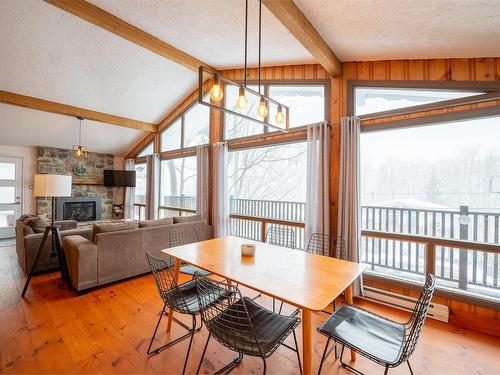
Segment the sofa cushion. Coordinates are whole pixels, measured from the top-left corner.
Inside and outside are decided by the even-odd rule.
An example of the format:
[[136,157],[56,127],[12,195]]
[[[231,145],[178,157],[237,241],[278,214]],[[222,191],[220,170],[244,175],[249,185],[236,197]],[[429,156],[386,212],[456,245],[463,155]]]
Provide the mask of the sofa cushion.
[[45,229],[49,224],[46,220],[38,216],[25,215],[27,216],[22,219],[23,223],[32,228],[32,229],[34,233],[42,233],[46,230]]
[[128,221],[109,223],[102,223],[93,225],[92,236],[92,241],[96,243],[96,235],[101,233],[130,230],[137,229],[138,227],[138,222],[133,220]]
[[173,223],[183,223],[192,222],[201,221],[201,215],[192,215],[190,216],[184,216],[174,217],[173,219]]
[[29,226],[24,224],[20,224],[22,225],[23,235],[24,236],[28,235],[33,234],[35,233],[32,227]]
[[144,220],[139,222],[139,228],[144,228],[160,226],[169,225],[173,224],[173,218],[171,217],[166,217],[168,218],[164,218],[156,220]]

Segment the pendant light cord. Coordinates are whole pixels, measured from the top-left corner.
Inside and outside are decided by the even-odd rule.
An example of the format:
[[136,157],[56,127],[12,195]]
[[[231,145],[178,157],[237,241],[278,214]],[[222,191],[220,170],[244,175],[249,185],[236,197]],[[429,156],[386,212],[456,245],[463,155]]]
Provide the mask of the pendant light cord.
[[247,49],[248,21],[248,0],[246,0],[245,9],[245,39],[244,43],[245,47],[244,58],[244,87],[248,86],[247,85]]
[[258,52],[258,67],[259,65],[258,72],[259,90],[259,94],[261,94],[261,16],[262,4],[262,0],[259,0],[259,30],[258,37],[259,35]]

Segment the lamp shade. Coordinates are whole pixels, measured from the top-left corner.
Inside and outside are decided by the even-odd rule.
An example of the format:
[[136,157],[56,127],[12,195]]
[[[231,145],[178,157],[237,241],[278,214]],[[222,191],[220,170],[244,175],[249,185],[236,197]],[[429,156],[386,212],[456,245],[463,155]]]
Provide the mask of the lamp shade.
[[35,174],[34,183],[34,197],[64,197],[71,196],[72,192],[72,176],[68,175],[42,174]]

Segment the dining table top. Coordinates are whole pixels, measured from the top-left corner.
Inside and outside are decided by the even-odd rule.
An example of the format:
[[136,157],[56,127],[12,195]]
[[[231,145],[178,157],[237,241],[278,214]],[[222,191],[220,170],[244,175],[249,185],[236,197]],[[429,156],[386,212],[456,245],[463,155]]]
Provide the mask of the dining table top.
[[[161,250],[164,253],[170,255],[184,262],[189,263],[212,273],[273,297],[277,298],[297,307],[314,311],[320,311],[328,305],[350,285],[363,271],[365,266],[358,263],[308,253],[304,251],[291,249],[260,242],[232,236],[227,236]],[[242,244],[254,244],[256,248],[254,257],[242,256],[240,248]]]

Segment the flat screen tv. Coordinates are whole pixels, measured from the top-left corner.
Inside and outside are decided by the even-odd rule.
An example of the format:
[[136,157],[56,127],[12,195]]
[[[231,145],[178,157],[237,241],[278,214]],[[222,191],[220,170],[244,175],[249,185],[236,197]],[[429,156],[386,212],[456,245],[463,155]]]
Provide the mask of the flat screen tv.
[[111,187],[136,187],[136,171],[116,170],[104,170],[104,186]]

